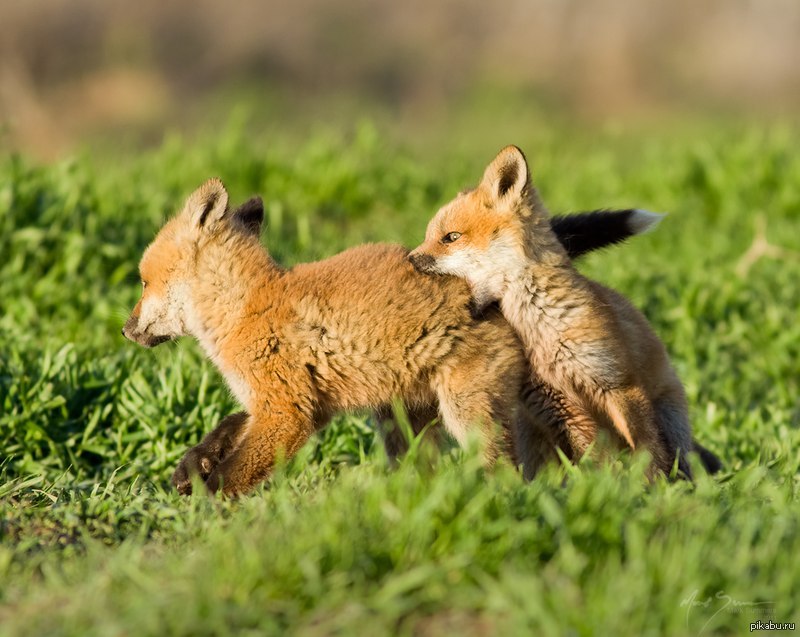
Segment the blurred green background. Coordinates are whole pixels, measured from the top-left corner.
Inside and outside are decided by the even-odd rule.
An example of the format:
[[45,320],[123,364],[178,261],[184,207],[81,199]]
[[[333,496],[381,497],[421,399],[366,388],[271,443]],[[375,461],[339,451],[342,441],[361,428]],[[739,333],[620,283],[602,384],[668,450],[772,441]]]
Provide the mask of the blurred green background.
[[3,145],[49,159],[86,144],[94,150],[159,144],[166,129],[210,134],[235,111],[246,114],[254,132],[302,137],[316,127],[345,127],[366,116],[384,132],[424,147],[445,143],[452,148],[502,145],[522,127],[548,127],[561,120],[582,127],[612,126],[649,131],[703,118],[793,120],[800,104],[800,4],[792,0],[625,1],[542,0],[409,2],[354,0],[242,0],[233,4],[204,0],[109,2],[101,0],[1,0],[0,5],[0,116]]
[[[501,3],[295,0],[291,2],[0,0],[0,635],[446,635],[740,635],[754,619],[800,619],[800,575],[790,564],[800,550],[800,321],[800,153],[800,4],[794,0],[675,2],[512,0]],[[119,331],[140,290],[137,263],[146,244],[191,191],[213,174],[222,177],[234,203],[256,193],[265,199],[264,245],[285,265],[321,258],[367,240],[418,243],[435,208],[478,179],[486,163],[508,142],[525,148],[544,199],[554,212],[632,205],[670,213],[656,232],[581,260],[582,271],[630,296],[664,340],[686,388],[695,435],[726,463],[722,474],[689,482],[645,484],[642,463],[625,456],[604,466],[552,467],[529,484],[507,466],[486,476],[474,454],[450,448],[436,461],[420,453],[390,467],[368,414],[341,414],[252,496],[236,501],[178,497],[168,480],[183,453],[237,405],[192,338],[147,351],[123,339]],[[720,592],[742,603],[769,603],[774,615],[757,615],[754,607],[724,609]]]

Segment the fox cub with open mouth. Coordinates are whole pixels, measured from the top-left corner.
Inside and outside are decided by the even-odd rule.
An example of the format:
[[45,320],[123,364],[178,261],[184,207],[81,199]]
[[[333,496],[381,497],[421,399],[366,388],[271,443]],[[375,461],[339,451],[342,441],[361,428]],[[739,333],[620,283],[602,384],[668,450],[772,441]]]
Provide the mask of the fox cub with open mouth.
[[[644,317],[624,296],[579,274],[550,226],[549,215],[531,181],[526,158],[519,148],[510,146],[502,150],[486,170],[479,186],[458,196],[440,210],[428,225],[425,241],[408,256],[413,265],[422,272],[456,275],[467,280],[471,289],[476,310],[499,300],[502,312],[521,337],[530,362],[534,383],[546,388],[563,410],[567,438],[576,456],[581,456],[605,429],[620,446],[647,450],[652,458],[651,473],[671,474],[677,457],[677,471],[691,479],[687,455],[696,450],[710,472],[720,469],[720,460],[692,439],[685,393],[662,344]],[[661,215],[637,210],[635,221],[644,230],[657,224]]]

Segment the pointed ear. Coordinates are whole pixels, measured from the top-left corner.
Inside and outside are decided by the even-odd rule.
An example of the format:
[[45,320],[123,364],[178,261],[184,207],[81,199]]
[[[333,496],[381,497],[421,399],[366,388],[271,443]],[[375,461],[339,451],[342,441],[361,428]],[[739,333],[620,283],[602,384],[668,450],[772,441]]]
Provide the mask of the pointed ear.
[[261,197],[253,197],[234,210],[230,215],[232,220],[243,228],[248,232],[256,235],[260,234],[262,224],[264,216],[264,209]]
[[228,200],[228,194],[222,182],[217,178],[212,178],[207,181],[188,197],[183,213],[189,217],[193,226],[197,228],[207,227],[221,220],[227,212]]
[[522,195],[526,187],[530,182],[530,176],[526,159],[521,150],[517,147],[512,145],[503,149],[489,165],[484,172],[481,186],[491,197],[495,201],[511,201],[518,200]]

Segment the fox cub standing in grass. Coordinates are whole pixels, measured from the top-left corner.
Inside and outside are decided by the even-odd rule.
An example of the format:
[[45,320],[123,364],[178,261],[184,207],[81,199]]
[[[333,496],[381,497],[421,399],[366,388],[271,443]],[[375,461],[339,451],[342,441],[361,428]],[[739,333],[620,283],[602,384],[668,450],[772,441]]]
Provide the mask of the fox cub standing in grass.
[[[686,459],[689,451],[698,451],[704,464],[712,471],[719,468],[719,460],[692,440],[685,393],[663,346],[642,314],[622,295],[582,276],[574,267],[566,251],[551,229],[549,216],[531,182],[526,159],[518,147],[506,147],[488,167],[478,188],[461,194],[437,213],[428,226],[425,242],[410,254],[410,260],[420,271],[464,277],[471,286],[474,304],[478,309],[499,300],[503,314],[520,335],[528,355],[534,377],[558,396],[566,421],[566,432],[573,450],[581,455],[596,438],[599,427],[611,430],[615,438],[632,449],[645,449],[651,454],[654,468],[669,475],[677,456],[679,470],[690,479],[690,469]],[[639,211],[635,219],[643,231],[658,222],[660,215]]]
[[[469,313],[470,291],[465,281],[452,277],[429,277],[416,272],[407,259],[408,250],[396,245],[363,245],[322,261],[284,269],[274,262],[258,240],[264,213],[260,198],[233,209],[228,207],[228,194],[220,181],[212,178],[189,197],[182,212],[166,223],[141,259],[142,294],[123,330],[124,336],[148,348],[181,335],[195,336],[247,411],[228,416],[181,460],[172,481],[181,493],[190,492],[192,475],[199,475],[211,492],[244,493],[268,476],[277,455],[291,456],[339,410],[371,409],[385,416],[394,398],[402,400],[415,433],[439,415],[445,429],[461,443],[472,429],[483,439],[487,463],[503,452],[522,464],[528,475],[552,454],[554,444],[548,424],[534,418],[520,397],[530,377],[521,341],[498,311],[478,320]],[[563,236],[572,256],[625,239],[635,233],[630,210],[553,218],[556,235]],[[389,455],[402,452],[403,441],[394,435],[386,441]]]

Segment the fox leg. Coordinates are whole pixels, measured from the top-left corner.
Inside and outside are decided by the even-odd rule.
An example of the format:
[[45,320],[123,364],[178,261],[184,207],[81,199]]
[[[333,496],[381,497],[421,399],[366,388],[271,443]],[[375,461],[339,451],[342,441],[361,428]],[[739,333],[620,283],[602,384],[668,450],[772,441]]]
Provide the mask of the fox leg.
[[692,480],[692,474],[687,455],[694,449],[694,442],[692,438],[688,417],[688,412],[685,399],[681,395],[677,397],[667,396],[657,400],[654,404],[660,435],[663,440],[670,458],[674,461],[675,457],[678,457],[678,469],[687,479]]
[[191,478],[196,474],[205,481],[219,463],[228,455],[236,443],[248,416],[247,412],[237,412],[222,419],[215,429],[208,433],[201,442],[188,450],[181,460],[172,476],[171,481],[173,485],[180,494],[185,495],[191,494],[192,488]]
[[597,419],[579,403],[563,398],[559,405],[564,422],[563,427],[572,453],[571,458],[577,461],[585,455],[591,445],[595,444],[598,440],[598,433],[600,429]]
[[[387,456],[391,461],[395,461],[408,452],[409,444],[405,434],[393,420],[391,407],[382,407],[375,412],[378,429],[382,437]],[[425,406],[406,407],[406,413],[413,435],[418,437],[428,424],[437,417],[438,413],[434,404],[424,405]],[[438,447],[442,435],[440,426],[435,426],[426,430],[425,435],[428,442]]]
[[572,415],[564,396],[533,374],[529,382],[522,388],[522,408],[519,414],[514,434],[517,457],[522,466],[523,476],[530,480],[547,463],[558,459],[557,448],[561,450],[569,460],[577,459],[589,444],[582,445],[573,440],[568,425]]
[[444,428],[460,445],[464,445],[474,431],[483,447],[485,464],[491,466],[502,453],[508,455],[517,464],[512,436],[521,403],[520,392],[528,377],[528,364],[518,338],[508,327],[500,312],[493,312],[482,320],[473,322],[467,327],[469,331],[451,339],[451,349],[427,378],[427,384],[438,402],[440,416]]
[[[555,435],[558,446],[570,460],[578,461],[585,455],[591,446],[604,441],[598,437],[602,429],[595,414],[590,411],[583,403],[573,397],[568,397],[551,386],[540,381],[534,409],[538,409],[541,418],[547,422],[552,435]],[[607,444],[595,447],[595,453],[602,457],[608,452]]]
[[286,413],[263,412],[248,416],[238,443],[228,456],[223,459],[211,473],[205,483],[208,489],[212,494],[221,488],[225,495],[236,496],[250,491],[259,483],[268,477],[276,460],[280,458],[291,458],[302,446],[315,431],[313,419],[296,414],[290,417]]
[[638,387],[628,387],[619,389],[607,390],[603,395],[605,411],[615,429],[622,437],[631,449],[646,448],[652,457],[653,466],[668,476],[671,470],[674,458],[670,458],[665,439],[659,429],[654,409],[650,401]]
[[290,459],[316,430],[319,409],[312,377],[307,369],[287,364],[269,374],[269,386],[260,386],[258,394],[266,397],[247,417],[234,447],[209,475],[205,485],[212,494],[221,488],[225,495],[233,496],[245,493],[268,477],[276,461],[281,458]]
[[[491,398],[488,394],[478,391],[462,391],[450,386],[443,389],[439,396],[439,410],[445,428],[462,447],[466,446],[472,436],[476,435],[482,451],[485,465],[489,467],[495,463],[499,456],[505,453],[512,454],[512,442],[508,433],[513,416],[502,409],[498,410],[491,405]],[[504,426],[509,428],[504,431]]]
[[444,427],[462,447],[466,444],[472,436],[476,435],[481,446],[486,466],[492,466],[501,455],[507,455],[514,463],[518,462],[515,451],[512,436],[521,403],[519,397],[520,386],[513,375],[482,378],[477,382],[473,371],[467,366],[447,370],[434,383],[439,402],[439,411]]

